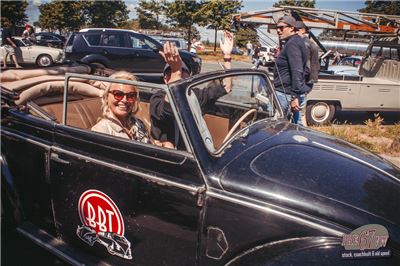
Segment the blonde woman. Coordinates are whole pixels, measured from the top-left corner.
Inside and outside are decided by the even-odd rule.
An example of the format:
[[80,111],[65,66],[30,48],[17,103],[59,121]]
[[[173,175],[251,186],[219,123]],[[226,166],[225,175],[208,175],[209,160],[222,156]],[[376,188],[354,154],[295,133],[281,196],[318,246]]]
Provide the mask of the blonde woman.
[[[150,142],[148,133],[143,122],[134,115],[138,110],[140,101],[139,96],[139,91],[137,87],[133,85],[113,83],[110,83],[106,88],[102,98],[102,109],[103,117],[99,120],[97,124],[92,127],[93,131],[104,133],[123,138],[130,139],[145,143],[149,143]],[[110,76],[110,78],[128,80],[138,80],[135,76],[128,72],[124,71],[119,71]]]

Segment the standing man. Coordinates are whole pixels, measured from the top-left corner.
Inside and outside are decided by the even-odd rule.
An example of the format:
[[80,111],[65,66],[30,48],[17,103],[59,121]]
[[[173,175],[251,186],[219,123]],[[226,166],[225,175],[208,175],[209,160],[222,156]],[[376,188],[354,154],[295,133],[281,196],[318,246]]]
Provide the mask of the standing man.
[[[306,85],[312,90],[314,83],[317,83],[320,67],[318,51],[318,46],[314,41],[309,39],[308,33],[308,29],[305,24],[301,21],[296,21],[296,29],[297,33],[304,41],[306,47],[307,53],[307,58],[305,76]],[[303,126],[307,126],[306,118],[305,114],[306,102],[306,98],[307,92],[299,103],[301,109],[299,112],[295,112],[293,118],[295,122],[301,119],[301,123]]]
[[260,58],[259,60],[260,52],[260,46],[259,44],[255,44],[254,49],[253,57],[253,61],[254,67],[253,65],[252,69],[258,69],[260,64]]
[[253,50],[253,46],[251,42],[249,40],[246,45],[247,52],[247,56],[250,57],[250,54],[251,56]]
[[17,59],[15,53],[16,45],[12,38],[11,29],[11,23],[7,21],[5,21],[3,25],[4,25],[4,27],[2,33],[2,44],[1,44],[4,48],[5,49],[5,53],[3,61],[3,68],[6,69],[7,67],[7,59],[8,55],[10,55],[17,69],[18,68],[23,68],[18,64]]
[[[282,108],[286,115],[288,115],[290,110],[294,113],[300,111],[300,103],[306,93],[308,93],[311,89],[305,84],[305,72],[307,60],[307,51],[303,40],[295,31],[295,19],[290,16],[283,16],[278,20],[277,27],[277,31],[280,41],[284,44],[276,61],[274,72],[274,84],[277,96]],[[293,122],[297,123],[301,123],[300,119]]]
[[201,41],[200,41],[195,38],[193,38],[190,49],[190,52],[194,54],[197,54],[197,50],[198,50],[202,51],[204,48],[204,46]]

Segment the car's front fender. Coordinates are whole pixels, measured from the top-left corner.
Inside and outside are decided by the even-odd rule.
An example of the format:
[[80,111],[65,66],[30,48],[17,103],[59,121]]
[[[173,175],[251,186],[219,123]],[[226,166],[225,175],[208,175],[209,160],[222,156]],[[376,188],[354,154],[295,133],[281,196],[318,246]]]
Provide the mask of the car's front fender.
[[317,236],[315,237],[310,237],[287,239],[261,245],[252,248],[242,253],[231,260],[226,265],[230,266],[247,265],[328,265],[339,265],[343,263],[340,251],[342,249],[341,244],[341,239],[336,237],[329,237]]

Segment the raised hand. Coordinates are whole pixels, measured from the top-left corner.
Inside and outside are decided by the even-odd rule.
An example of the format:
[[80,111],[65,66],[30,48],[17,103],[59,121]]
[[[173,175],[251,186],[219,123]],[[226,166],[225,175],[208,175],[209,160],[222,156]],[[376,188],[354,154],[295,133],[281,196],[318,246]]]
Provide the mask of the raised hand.
[[173,72],[181,71],[182,65],[182,61],[177,47],[170,42],[167,41],[164,45],[163,47],[163,51],[159,51],[160,55],[164,58],[165,62],[171,66],[171,70],[173,74]]

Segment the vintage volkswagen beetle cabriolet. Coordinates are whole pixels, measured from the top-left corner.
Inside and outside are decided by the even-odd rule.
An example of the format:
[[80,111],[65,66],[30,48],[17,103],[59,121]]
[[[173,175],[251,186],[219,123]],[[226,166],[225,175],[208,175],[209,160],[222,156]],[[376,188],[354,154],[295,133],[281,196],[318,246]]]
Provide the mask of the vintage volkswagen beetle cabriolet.
[[[20,234],[71,264],[152,265],[366,265],[399,265],[400,251],[400,169],[379,157],[339,139],[288,123],[280,107],[267,75],[263,71],[233,70],[201,74],[176,83],[170,86],[134,81],[119,81],[93,75],[87,66],[67,68],[8,72],[2,74],[1,150],[2,174],[2,219],[15,227]],[[150,127],[149,99],[156,90],[166,90],[175,118],[175,127],[184,142],[184,150],[169,149],[89,131],[101,114],[100,96],[105,82],[133,83],[140,88],[141,110],[137,115]],[[221,84],[227,78],[232,80],[232,91],[212,104],[203,113],[192,88],[205,89],[210,83]]]

